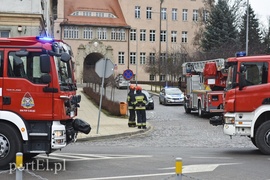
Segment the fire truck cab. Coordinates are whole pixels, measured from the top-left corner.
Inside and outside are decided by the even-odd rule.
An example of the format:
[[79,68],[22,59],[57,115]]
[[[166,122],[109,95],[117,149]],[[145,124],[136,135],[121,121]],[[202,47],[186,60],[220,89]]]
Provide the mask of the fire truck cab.
[[224,115],[216,118],[210,119],[210,123],[213,125],[223,125],[223,130],[226,135],[233,136],[245,136],[249,137],[254,145],[264,154],[270,154],[270,78],[270,66],[270,55],[256,56],[240,56],[229,58],[227,60],[228,72],[228,76],[226,84]]
[[81,97],[76,94],[76,86],[72,62],[72,52],[70,47],[65,43],[61,41],[49,38],[37,37],[19,37],[17,38],[0,38],[0,134],[0,169],[5,168],[11,163],[15,161],[15,156],[18,151],[24,153],[24,157],[32,157],[41,153],[48,154],[64,147],[69,143],[75,141],[78,132],[89,133],[91,126],[82,120],[75,118]]

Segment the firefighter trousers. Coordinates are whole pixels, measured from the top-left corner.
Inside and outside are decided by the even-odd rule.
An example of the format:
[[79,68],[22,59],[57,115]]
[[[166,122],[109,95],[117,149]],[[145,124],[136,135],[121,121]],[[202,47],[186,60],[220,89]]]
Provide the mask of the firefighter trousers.
[[141,109],[143,110],[136,110],[137,116],[137,123],[138,127],[146,127],[146,113],[145,109]]
[[133,109],[129,109],[129,117],[128,126],[131,127],[135,127],[136,126],[135,115],[135,110]]

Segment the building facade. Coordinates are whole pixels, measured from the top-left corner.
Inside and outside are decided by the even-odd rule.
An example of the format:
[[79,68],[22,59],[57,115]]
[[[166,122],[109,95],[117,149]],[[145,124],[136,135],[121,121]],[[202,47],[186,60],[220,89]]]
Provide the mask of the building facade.
[[53,0],[10,0],[8,1],[4,0],[0,0],[1,5],[0,8],[0,37],[6,37],[29,36],[33,36],[31,35],[38,36],[38,35],[45,36],[53,36],[53,21],[54,23],[53,14]]
[[78,83],[83,82],[82,78],[87,65],[94,65],[99,59],[104,57],[112,60],[115,65],[114,75],[122,74],[124,70],[131,69],[134,74],[134,80],[143,81],[151,81],[158,80],[165,81],[168,77],[164,71],[157,73],[146,72],[146,68],[149,64],[150,60],[163,60],[166,65],[168,58],[174,54],[174,60],[182,64],[185,60],[185,55],[193,51],[193,38],[198,26],[199,16],[199,10],[204,8],[203,0],[140,0],[75,0],[57,0],[57,17],[55,21],[54,32],[54,36],[65,41],[72,47],[76,64],[76,75]]

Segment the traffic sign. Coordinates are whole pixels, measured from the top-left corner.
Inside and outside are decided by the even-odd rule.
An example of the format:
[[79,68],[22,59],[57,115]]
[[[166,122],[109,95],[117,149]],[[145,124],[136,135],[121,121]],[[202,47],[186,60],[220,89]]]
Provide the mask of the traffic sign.
[[133,71],[129,69],[126,69],[123,73],[123,75],[124,79],[128,80],[132,79],[133,75]]
[[101,77],[107,78],[112,75],[114,68],[115,67],[111,60],[106,58],[106,59],[103,58],[101,59],[100,60],[96,62],[95,68],[95,72],[99,75],[99,77],[103,78]]

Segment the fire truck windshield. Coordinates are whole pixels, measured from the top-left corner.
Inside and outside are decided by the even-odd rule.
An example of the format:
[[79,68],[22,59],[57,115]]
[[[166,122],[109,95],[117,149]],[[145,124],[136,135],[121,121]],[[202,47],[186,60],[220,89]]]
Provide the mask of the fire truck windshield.
[[67,91],[70,90],[75,90],[73,89],[74,83],[72,77],[72,69],[70,61],[66,62],[61,61],[61,58],[59,57],[54,56],[54,60],[56,67],[56,69],[58,73],[58,79],[61,90]]

